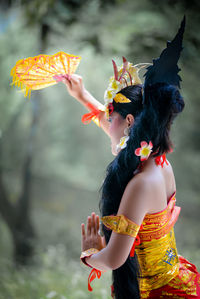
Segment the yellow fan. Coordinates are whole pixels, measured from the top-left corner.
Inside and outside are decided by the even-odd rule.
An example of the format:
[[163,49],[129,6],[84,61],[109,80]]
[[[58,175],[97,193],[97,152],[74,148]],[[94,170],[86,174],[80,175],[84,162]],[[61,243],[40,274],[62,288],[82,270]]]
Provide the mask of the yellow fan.
[[52,77],[62,75],[69,75],[73,74],[76,70],[82,57],[69,54],[63,52],[59,52],[53,55],[40,55],[33,57],[31,57],[17,61],[16,65],[12,68],[11,73],[12,78],[13,76],[12,84],[21,88],[24,93],[24,97],[31,95],[31,90],[36,90],[41,89],[55,84],[58,82]]

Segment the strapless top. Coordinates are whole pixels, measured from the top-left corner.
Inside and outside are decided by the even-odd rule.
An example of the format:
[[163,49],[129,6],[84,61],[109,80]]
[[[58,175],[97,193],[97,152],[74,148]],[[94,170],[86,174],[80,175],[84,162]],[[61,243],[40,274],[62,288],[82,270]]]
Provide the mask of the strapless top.
[[145,291],[155,289],[161,287],[166,284],[178,274],[179,270],[179,262],[175,239],[173,227],[178,218],[180,211],[180,207],[175,206],[176,198],[175,199],[176,192],[174,192],[169,200],[166,208],[159,212],[151,214],[146,214],[143,220],[142,227],[139,231],[140,244],[135,247],[140,266],[140,290]]

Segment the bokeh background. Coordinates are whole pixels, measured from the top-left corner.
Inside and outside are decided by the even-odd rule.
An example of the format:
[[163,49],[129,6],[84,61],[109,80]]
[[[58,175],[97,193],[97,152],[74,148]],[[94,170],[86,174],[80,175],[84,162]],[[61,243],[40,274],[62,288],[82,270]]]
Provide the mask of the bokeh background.
[[103,95],[112,72],[112,57],[120,66],[122,56],[135,63],[152,61],[166,45],[166,41],[172,39],[176,33],[183,15],[186,14],[187,22],[184,40],[184,48],[180,61],[182,84],[182,94],[185,100],[185,109],[175,122],[171,134],[174,145],[174,152],[167,156],[173,166],[177,185],[177,202],[182,208],[178,222],[175,227],[178,252],[200,268],[200,240],[199,236],[200,186],[199,180],[200,170],[200,146],[199,131],[200,93],[199,89],[200,41],[199,20],[200,6],[199,1],[175,0],[158,1],[154,0],[85,0],[34,0],[30,1],[16,0],[0,0],[0,7],[0,299],[57,299],[110,298],[111,273],[105,273],[100,280],[95,281],[93,294],[87,291],[87,277],[90,272],[79,263],[81,234],[80,225],[92,211],[98,212],[99,190],[105,175],[106,166],[114,158],[111,154],[109,138],[93,123],[87,126],[82,124],[81,117],[86,111],[76,100],[68,95],[65,86],[61,83],[43,90],[32,92],[31,99],[27,100],[17,88],[11,88],[10,71],[18,59],[41,54],[53,54],[60,51],[82,56],[82,60],[77,72],[83,76],[85,87],[103,104]]

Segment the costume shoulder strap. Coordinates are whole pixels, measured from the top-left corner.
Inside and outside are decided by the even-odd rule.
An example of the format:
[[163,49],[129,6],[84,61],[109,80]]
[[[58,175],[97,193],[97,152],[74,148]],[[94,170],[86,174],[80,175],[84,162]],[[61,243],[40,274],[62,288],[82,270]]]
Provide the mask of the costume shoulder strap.
[[119,215],[113,216],[115,215],[111,215],[109,216],[105,216],[101,218],[102,223],[109,229],[110,229],[117,233],[131,235],[129,236],[136,237],[140,228],[141,227],[123,215]]

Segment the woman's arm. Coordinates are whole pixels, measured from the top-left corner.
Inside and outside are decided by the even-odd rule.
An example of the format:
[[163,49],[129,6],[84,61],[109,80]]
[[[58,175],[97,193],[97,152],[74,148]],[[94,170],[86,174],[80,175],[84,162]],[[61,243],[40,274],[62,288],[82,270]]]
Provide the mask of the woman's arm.
[[[135,240],[136,239],[128,235],[120,234],[113,231],[110,238],[109,242],[106,247],[90,257],[86,258],[86,262],[94,268],[99,270],[104,271],[111,269],[113,270],[118,268],[123,265],[127,258],[130,253],[130,251]],[[131,180],[128,184],[124,192],[123,196],[121,200],[120,206],[117,214],[120,215],[122,214],[138,225],[140,226],[146,213],[147,213],[149,208],[148,205],[150,193],[151,186],[146,182],[139,175]],[[87,240],[87,236],[92,240],[92,229],[93,223],[88,218],[87,229],[87,235],[84,231],[82,223],[82,231],[83,247],[84,245],[84,240]],[[81,249],[85,250],[93,247],[91,242],[91,245],[87,244],[86,248]]]
[[[65,84],[70,95],[80,102],[82,105],[86,107],[88,111],[92,111],[92,107],[99,110],[104,109],[104,105],[95,99],[85,88],[81,76],[74,74],[73,75],[66,77],[62,77],[62,82]],[[100,126],[109,137],[109,123],[107,119],[104,111],[101,111],[98,117],[100,125]]]

